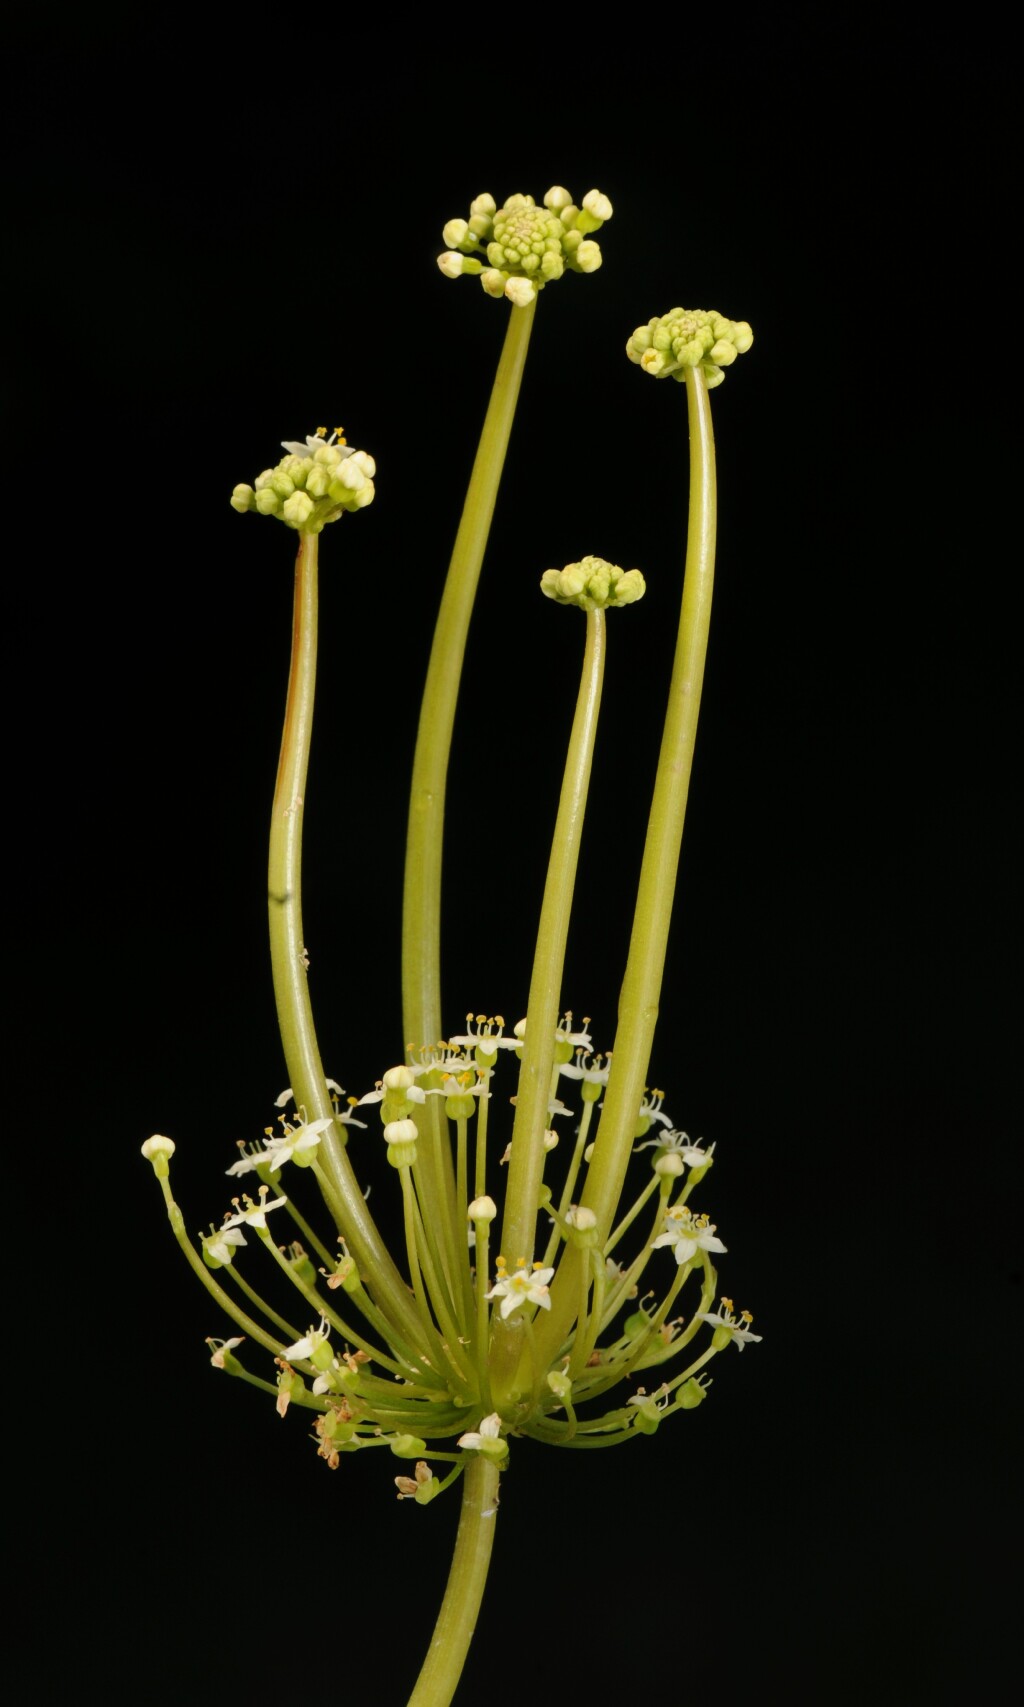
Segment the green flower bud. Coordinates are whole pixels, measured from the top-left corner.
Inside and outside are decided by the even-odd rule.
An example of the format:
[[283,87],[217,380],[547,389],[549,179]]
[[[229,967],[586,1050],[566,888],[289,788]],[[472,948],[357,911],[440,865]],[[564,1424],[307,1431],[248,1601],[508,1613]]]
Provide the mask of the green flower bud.
[[397,1168],[410,1166],[415,1162],[417,1153],[416,1144],[418,1133],[414,1121],[410,1119],[403,1119],[387,1123],[384,1128],[384,1137],[388,1145],[388,1159],[391,1165]]
[[707,1390],[697,1377],[692,1377],[678,1390],[677,1401],[681,1409],[688,1410],[696,1407],[707,1397]]
[[251,486],[244,484],[235,485],[230,501],[231,506],[241,513],[255,509],[255,493]]
[[425,1441],[408,1433],[404,1433],[395,1436],[387,1441],[392,1453],[400,1458],[411,1459],[421,1458],[426,1449]]
[[[302,528],[314,510],[314,497],[322,495],[320,492],[315,492],[312,498],[307,491],[295,491],[284,503],[281,510],[282,518],[290,525],[298,529]],[[312,485],[314,477],[312,473],[306,486]]]
[[645,593],[645,581],[639,570],[626,571],[599,558],[588,556],[578,563],[571,564],[562,570],[548,569],[541,578],[541,590],[546,596],[563,605],[575,604],[583,610],[608,609],[636,602]]
[[572,1389],[572,1381],[563,1371],[549,1371],[546,1378],[548,1387],[555,1396],[563,1401],[569,1397]]

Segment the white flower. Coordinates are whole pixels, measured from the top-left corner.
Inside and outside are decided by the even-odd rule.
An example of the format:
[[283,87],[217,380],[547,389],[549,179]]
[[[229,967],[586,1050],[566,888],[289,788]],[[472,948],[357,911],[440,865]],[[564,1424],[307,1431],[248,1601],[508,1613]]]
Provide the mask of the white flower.
[[666,1211],[663,1231],[653,1242],[652,1248],[674,1246],[675,1261],[680,1265],[692,1259],[699,1249],[709,1252],[726,1252],[726,1247],[715,1235],[716,1229],[703,1214],[695,1216],[688,1208],[676,1205]]
[[486,1449],[486,1444],[501,1440],[501,1419],[498,1413],[493,1413],[481,1420],[478,1431],[468,1431],[459,1438],[458,1445],[462,1448],[470,1450]]
[[232,1176],[241,1176],[265,1164],[274,1173],[297,1155],[305,1155],[316,1150],[319,1145],[323,1132],[331,1127],[333,1120],[329,1116],[320,1120],[293,1128],[285,1124],[283,1137],[269,1137],[264,1148],[244,1155],[225,1172]]
[[705,1166],[712,1161],[715,1143],[711,1144],[705,1151],[699,1144],[693,1144],[685,1132],[678,1130],[671,1130],[663,1135],[635,1146],[637,1151],[652,1147],[657,1148],[666,1154],[678,1154],[685,1164],[694,1169]]
[[258,1231],[267,1231],[266,1215],[273,1210],[287,1203],[287,1197],[283,1195],[269,1202],[267,1201],[268,1191],[264,1185],[260,1190],[258,1204],[249,1197],[242,1197],[241,1202],[247,1206],[225,1219],[221,1231],[245,1224]]
[[716,1340],[720,1334],[734,1340],[739,1350],[743,1350],[746,1343],[761,1343],[763,1337],[749,1332],[749,1327],[753,1320],[752,1314],[745,1310],[734,1316],[733,1300],[722,1297],[720,1313],[698,1312],[699,1319],[713,1326],[716,1331]]
[[201,1239],[204,1251],[218,1263],[224,1266],[229,1266],[233,1259],[233,1248],[245,1246],[247,1242],[238,1226],[226,1226]]
[[425,1103],[426,1093],[414,1083],[417,1069],[401,1065],[388,1070],[377,1084],[374,1090],[359,1099],[355,1106],[362,1106],[382,1102],[390,1093],[400,1093],[408,1100],[418,1103]]
[[501,1015],[489,1016],[466,1014],[467,1033],[449,1038],[449,1044],[468,1050],[478,1050],[485,1055],[490,1055],[500,1049],[514,1049],[520,1047],[520,1039],[516,1036],[505,1036],[504,1031],[504,1020]]
[[551,1305],[548,1286],[556,1270],[537,1265],[531,1270],[522,1265],[517,1268],[514,1274],[508,1275],[503,1265],[499,1263],[495,1286],[484,1296],[488,1299],[498,1298],[502,1300],[500,1308],[501,1319],[507,1319],[514,1310],[527,1303],[539,1305],[543,1309],[550,1309]]
[[342,459],[349,457],[354,453],[354,447],[349,447],[344,441],[343,436],[339,441],[340,428],[335,430],[328,436],[325,429],[320,429],[315,435],[307,435],[304,442],[296,441],[281,441],[282,447],[291,454],[303,458],[312,458],[324,445],[334,447]]
[[641,1128],[641,1133],[646,1131],[651,1121],[659,1122],[671,1130],[672,1126],[671,1119],[661,1111],[664,1098],[664,1091],[656,1090],[645,1090],[638,1114],[638,1124]]
[[611,1067],[611,1055],[593,1054],[582,1048],[576,1048],[576,1064],[559,1064],[559,1072],[566,1077],[600,1085],[607,1086]]
[[282,1354],[285,1360],[292,1361],[311,1358],[317,1347],[329,1338],[329,1327],[326,1317],[321,1315],[319,1328],[310,1327],[307,1335],[286,1349]]
[[210,1361],[214,1368],[225,1369],[225,1354],[230,1354],[232,1350],[243,1342],[244,1336],[238,1336],[225,1340],[208,1338],[206,1342],[212,1353]]
[[[592,1050],[592,1039],[587,1028],[590,1022],[588,1018],[584,1017],[582,1030],[572,1031],[573,1015],[571,1011],[567,1011],[557,1023],[555,1031],[555,1044],[568,1044],[588,1050]],[[514,1027],[515,1035],[520,1044],[525,1040],[527,1021],[524,1017]]]

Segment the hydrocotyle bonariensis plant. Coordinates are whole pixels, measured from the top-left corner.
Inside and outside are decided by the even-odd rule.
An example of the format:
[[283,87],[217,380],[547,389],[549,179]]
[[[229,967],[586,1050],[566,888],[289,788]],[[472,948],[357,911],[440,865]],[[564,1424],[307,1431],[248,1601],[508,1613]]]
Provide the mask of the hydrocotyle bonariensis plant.
[[[558,1448],[594,1450],[634,1440],[705,1401],[712,1359],[757,1340],[750,1314],[719,1295],[715,1258],[727,1248],[708,1212],[692,1201],[714,1163],[714,1151],[672,1124],[663,1093],[648,1083],[706,655],[715,553],[716,483],[709,392],[753,339],[749,326],[712,312],[675,310],[633,331],[626,354],[647,373],[685,384],[689,441],[689,505],[678,636],[615,1034],[605,1054],[562,1004],[564,961],[603,685],[610,613],[643,598],[644,576],[591,555],[540,577],[544,596],[585,616],[583,659],[533,956],[526,1015],[508,1030],[503,1016],[470,1013],[460,1027],[447,1024],[441,1008],[441,863],[448,756],[467,635],[538,298],[565,272],[594,273],[602,259],[595,237],[613,209],[595,189],[578,205],[558,186],[542,199],[512,195],[501,209],[485,194],[444,228],[443,274],[478,276],[486,294],[510,301],[508,328],[442,596],[422,703],[409,809],[402,959],[405,1052],[363,1096],[348,1096],[324,1071],[311,1007],[302,916],[302,837],[318,646],[318,548],[322,529],[373,502],[376,464],[338,429],[283,443],[284,458],[231,496],[234,509],[276,517],[297,534],[291,664],[270,838],[268,897],[274,986],[289,1087],[278,1099],[281,1117],[226,1170],[235,1178],[255,1177],[218,1224],[192,1241],[170,1187],[171,1138],[156,1135],[142,1146],[161,1185],[174,1236],[233,1331],[209,1341],[212,1365],[272,1397],[280,1414],[309,1411],[318,1454],[334,1469],[347,1456],[377,1447],[410,1465],[394,1478],[399,1497],[424,1506],[461,1479],[462,1509],[446,1594],[411,1704],[448,1704],[459,1681],[485,1583],[510,1443],[523,1435]],[[385,1245],[351,1160],[350,1136],[377,1119],[401,1197],[403,1235],[397,1253]],[[301,1174],[312,1176],[331,1226],[318,1230],[307,1217]]]

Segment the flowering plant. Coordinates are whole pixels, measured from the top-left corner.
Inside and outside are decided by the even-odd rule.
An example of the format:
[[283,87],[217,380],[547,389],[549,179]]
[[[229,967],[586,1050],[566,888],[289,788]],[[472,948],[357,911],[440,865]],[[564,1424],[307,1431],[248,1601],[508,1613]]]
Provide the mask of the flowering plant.
[[[276,517],[298,535],[291,667],[270,838],[269,917],[275,996],[290,1087],[279,1096],[280,1120],[226,1169],[235,1180],[255,1175],[221,1220],[193,1243],[170,1187],[171,1139],[157,1134],[141,1147],[160,1182],[172,1228],[189,1263],[237,1332],[209,1341],[213,1366],[272,1396],[280,1415],[309,1411],[317,1454],[334,1470],[347,1455],[380,1447],[415,1467],[393,1478],[400,1499],[425,1505],[462,1478],[460,1531],[437,1631],[410,1701],[424,1707],[450,1702],[461,1672],[490,1562],[499,1484],[518,1436],[565,1448],[606,1447],[654,1432],[666,1417],[704,1402],[712,1358],[755,1341],[749,1313],[718,1297],[714,1258],[727,1250],[715,1224],[689,1201],[714,1165],[714,1146],[691,1142],[647,1085],[704,670],[714,566],[716,495],[709,390],[753,340],[747,324],[678,308],[633,332],[626,352],[646,373],[686,384],[690,451],[689,522],[678,641],[615,1036],[607,1053],[596,1053],[589,1023],[562,1009],[564,961],[605,671],[608,614],[643,598],[644,576],[591,555],[540,577],[544,596],[585,614],[583,663],[536,938],[526,1015],[508,1030],[504,1017],[468,1014],[463,1031],[445,1025],[440,993],[442,831],[452,725],[468,629],[540,291],[567,272],[594,273],[602,259],[594,235],[613,214],[608,198],[594,189],[578,205],[558,186],[542,199],[513,195],[501,208],[486,194],[445,226],[441,273],[478,275],[487,294],[510,302],[507,334],[442,598],[422,703],[409,809],[402,956],[405,1056],[359,1097],[324,1075],[310,997],[302,918],[302,838],[316,671],[319,536],[327,525],[374,502],[376,463],[338,428],[283,443],[284,457],[230,497],[235,510]],[[357,1178],[348,1141],[378,1120],[402,1201],[400,1253],[388,1249]],[[312,1176],[333,1226],[324,1231],[307,1218],[301,1174]],[[294,1304],[280,1310],[250,1259],[256,1245]],[[691,1279],[689,1318],[677,1309]]]

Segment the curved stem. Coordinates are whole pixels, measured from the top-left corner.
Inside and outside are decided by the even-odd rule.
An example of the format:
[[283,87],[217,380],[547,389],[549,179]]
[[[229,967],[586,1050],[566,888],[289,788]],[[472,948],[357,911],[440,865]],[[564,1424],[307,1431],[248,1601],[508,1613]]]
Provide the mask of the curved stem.
[[536,305],[511,309],[504,345],[474,464],[439,611],[422,702],[411,787],[404,894],[402,960],[404,1036],[414,1047],[435,1042],[444,1036],[440,992],[440,904],[444,803],[452,730],[470,619],[516,406]]
[[475,1627],[490,1562],[498,1500],[499,1471],[490,1458],[477,1453],[467,1467],[463,1481],[463,1501],[453,1560],[443,1601],[429,1650],[407,1707],[448,1707],[457,1688]]
[[[582,1202],[596,1214],[599,1228],[607,1229],[615,1212],[632,1149],[637,1116],[645,1087],[657,1018],[693,756],[708,640],[713,585],[717,508],[714,446],[709,399],[704,375],[696,367],[686,372],[689,435],[690,489],[686,560],[679,629],[668,703],[613,1048],[613,1062]],[[552,1307],[537,1330],[542,1360],[553,1356],[570,1326],[578,1292],[580,1251],[567,1249],[552,1288]]]
[[[301,910],[302,823],[314,705],[317,650],[318,588],[318,535],[301,532],[296,562],[291,661],[282,742],[272,812],[268,873],[268,903],[272,970],[280,1034],[296,1106],[305,1108],[308,1121],[335,1116],[325,1081],[310,1003]],[[416,1343],[419,1334],[414,1304],[376,1229],[346,1154],[343,1129],[336,1123],[323,1134],[318,1156],[333,1189],[341,1231],[386,1313]]]

